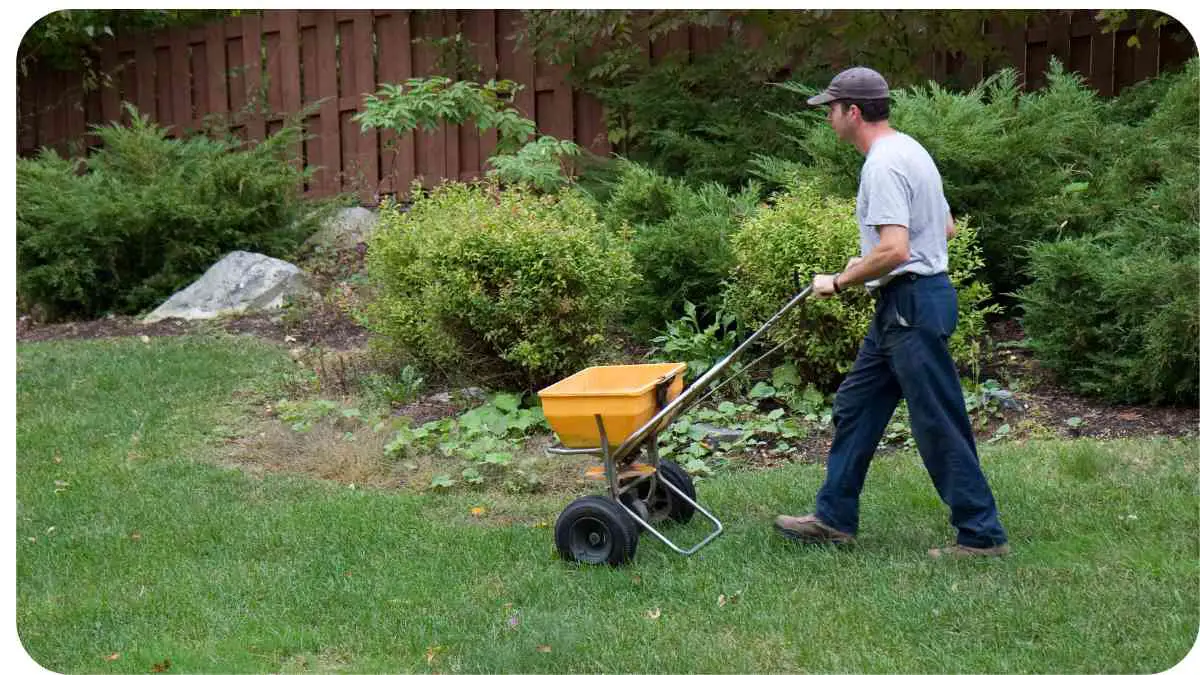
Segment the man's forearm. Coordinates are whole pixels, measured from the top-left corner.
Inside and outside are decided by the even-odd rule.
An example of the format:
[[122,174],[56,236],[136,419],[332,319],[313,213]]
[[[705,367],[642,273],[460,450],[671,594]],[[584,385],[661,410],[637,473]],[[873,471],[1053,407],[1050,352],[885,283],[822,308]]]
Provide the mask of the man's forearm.
[[885,275],[907,261],[907,252],[901,252],[882,247],[876,247],[866,256],[850,266],[836,277],[839,288],[844,288],[865,283],[865,282]]

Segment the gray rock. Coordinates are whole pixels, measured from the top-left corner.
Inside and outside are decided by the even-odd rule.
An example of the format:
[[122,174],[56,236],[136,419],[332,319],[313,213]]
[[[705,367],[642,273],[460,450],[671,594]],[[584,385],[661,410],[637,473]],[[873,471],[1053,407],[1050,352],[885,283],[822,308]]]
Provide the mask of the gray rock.
[[1021,406],[1011,391],[1002,390],[985,391],[982,398],[985,404],[990,400],[996,400],[1002,409],[1017,411],[1021,411]]
[[743,435],[743,431],[719,427],[703,423],[696,423],[692,427],[702,431],[706,440],[717,449],[729,446],[741,439]]
[[450,392],[443,392],[430,396],[427,400],[434,403],[448,404],[452,402],[452,398],[457,398],[461,400],[476,401],[481,401],[486,399],[486,392],[482,389],[475,387],[470,387],[459,390],[453,394]]
[[373,232],[378,222],[378,215],[375,211],[362,207],[353,207],[340,210],[319,225],[315,233],[309,239],[307,243],[330,247],[352,247],[367,240]]
[[175,294],[143,319],[143,323],[152,323],[167,318],[179,318],[191,320],[215,318],[223,314],[281,308],[287,297],[304,293],[307,288],[302,270],[290,263],[260,254],[243,251],[236,251],[224,257],[195,282]]

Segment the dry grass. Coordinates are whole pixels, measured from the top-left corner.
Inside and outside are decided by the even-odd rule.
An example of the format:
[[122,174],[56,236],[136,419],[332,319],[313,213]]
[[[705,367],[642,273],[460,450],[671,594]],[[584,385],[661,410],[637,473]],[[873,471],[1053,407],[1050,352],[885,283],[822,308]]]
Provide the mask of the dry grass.
[[[386,455],[384,449],[390,435],[387,431],[376,432],[363,426],[348,434],[345,428],[331,422],[320,422],[305,432],[297,432],[281,421],[271,418],[260,420],[251,434],[229,440],[217,461],[226,467],[236,467],[257,478],[272,473],[300,475],[367,489],[401,489],[422,492],[429,490],[432,478],[439,473],[449,473],[453,476],[461,471],[460,462],[436,453],[419,455],[398,459]],[[535,472],[542,480],[540,492],[557,494],[584,491],[596,488],[596,483],[583,477],[586,468],[595,462],[589,458],[549,456],[544,452],[553,440],[548,434],[540,434],[530,438],[514,451],[513,465]],[[499,481],[490,481],[479,487],[460,485],[457,490],[493,491],[499,489]]]

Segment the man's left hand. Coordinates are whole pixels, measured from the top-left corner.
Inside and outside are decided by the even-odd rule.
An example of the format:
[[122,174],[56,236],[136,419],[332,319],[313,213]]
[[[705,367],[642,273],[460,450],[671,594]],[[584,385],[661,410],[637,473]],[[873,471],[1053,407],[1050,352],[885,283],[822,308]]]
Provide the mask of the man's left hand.
[[812,281],[813,295],[816,298],[825,298],[832,297],[836,292],[834,285],[835,275],[818,274],[814,276]]

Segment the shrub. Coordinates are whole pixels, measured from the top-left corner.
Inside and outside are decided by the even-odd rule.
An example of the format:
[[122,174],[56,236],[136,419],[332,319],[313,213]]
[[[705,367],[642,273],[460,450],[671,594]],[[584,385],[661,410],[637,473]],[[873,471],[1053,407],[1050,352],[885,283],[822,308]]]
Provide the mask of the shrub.
[[1086,235],[1037,244],[1031,251],[1031,284],[1019,294],[1025,311],[1025,326],[1036,356],[1074,390],[1121,402],[1163,402],[1194,403],[1200,390],[1197,380],[1200,367],[1200,313],[1197,306],[1200,250],[1195,224],[1200,221],[1200,140],[1195,133],[1200,124],[1200,68],[1194,58],[1181,75],[1173,77],[1148,120],[1127,129],[1116,145],[1124,152],[1115,155],[1093,190],[1101,203],[1097,213],[1108,225]]
[[733,260],[729,239],[740,221],[755,208],[758,198],[757,188],[752,185],[734,194],[721,185],[710,183],[694,188],[680,180],[667,177],[635,163],[623,162],[622,168],[597,207],[604,220],[614,227],[631,226],[634,233],[632,252],[640,281],[634,287],[625,320],[635,335],[646,338],[682,314],[689,302],[697,306],[701,317],[710,317],[719,307],[722,284],[727,280]]
[[534,386],[577,370],[606,348],[609,328],[623,310],[634,271],[627,241],[604,226],[583,197],[571,190],[552,195],[538,195],[518,186],[501,192],[495,183],[459,184],[446,183],[427,195],[415,189],[411,209],[406,214],[390,203],[382,206],[379,226],[369,245],[368,272],[378,298],[368,309],[369,327],[395,346],[439,370],[463,370],[480,376],[490,371]]
[[794,145],[787,140],[785,124],[768,112],[793,107],[795,95],[767,83],[775,70],[747,58],[745,50],[731,42],[713,53],[693,56],[691,63],[669,58],[619,84],[596,87],[593,92],[609,111],[609,139],[626,156],[664,174],[698,184],[713,181],[735,190],[744,185],[750,177],[750,163],[756,153],[789,156]]
[[[803,183],[776,198],[745,223],[732,240],[737,265],[725,300],[748,331],[755,329],[779,310],[798,290],[796,280],[805,285],[815,274],[841,271],[849,258],[859,254],[858,229],[851,200],[826,194],[813,185]],[[866,293],[856,289],[835,301],[822,300],[806,301],[780,320],[767,339],[777,343],[790,342],[787,353],[795,361],[800,378],[829,391],[850,368],[873,315],[874,302]],[[986,285],[975,278],[982,267],[975,231],[966,218],[959,221],[958,235],[949,243],[950,277],[959,294],[959,326],[951,341],[951,353],[962,364],[970,357],[972,343],[981,339],[985,315],[992,309],[983,305],[990,293]]]
[[130,107],[133,120],[129,127],[114,125],[94,128],[103,145],[86,160],[67,160],[46,149],[34,158],[17,159],[17,247],[18,293],[24,305],[40,307],[51,318],[69,316],[92,317],[108,312],[135,313],[150,309],[190,282],[229,251],[243,249],[286,258],[310,233],[313,219],[305,217],[312,206],[301,199],[305,174],[291,164],[291,144],[300,139],[300,127],[291,123],[266,141],[247,147],[235,140],[198,135],[182,140],[169,139],[166,132]]

